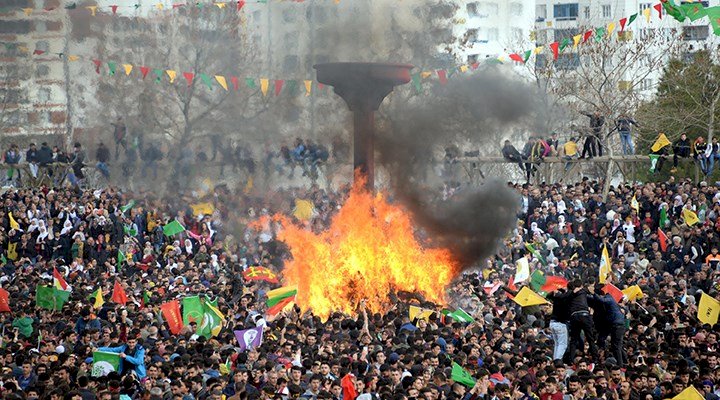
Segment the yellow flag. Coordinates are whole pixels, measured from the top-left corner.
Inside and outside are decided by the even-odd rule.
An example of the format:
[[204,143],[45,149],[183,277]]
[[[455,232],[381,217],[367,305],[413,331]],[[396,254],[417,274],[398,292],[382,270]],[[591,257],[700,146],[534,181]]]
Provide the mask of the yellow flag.
[[247,195],[248,194],[250,193],[254,186],[254,180],[252,176],[250,176],[247,181],[245,186],[243,190],[243,193]]
[[314,208],[313,203],[308,200],[300,199],[295,199],[295,207],[293,211],[293,215],[300,220],[308,220],[312,217]]
[[577,47],[580,42],[582,35],[580,34],[573,36],[574,46],[575,47]]
[[464,73],[465,72],[467,72],[468,68],[468,66],[467,65],[463,65],[459,67],[460,71]]
[[193,204],[190,206],[192,210],[192,212],[194,216],[198,216],[201,214],[205,215],[209,215],[213,213],[215,209],[213,205],[214,204],[212,204],[208,202],[202,202],[204,203],[199,203]]
[[11,229],[18,230],[20,230],[20,228],[19,224],[14,218],[11,212],[8,213],[9,221]]
[[523,307],[530,306],[545,304],[549,304],[549,302],[544,298],[527,287],[523,287],[513,299],[516,303]]
[[133,68],[134,67],[130,64],[123,64],[123,67],[125,71],[126,75],[130,75],[131,72]]
[[102,296],[102,291],[101,289],[97,289],[95,293],[95,300],[93,306],[96,310],[102,307],[105,302]]
[[68,61],[73,62],[79,60],[79,56],[73,55],[69,55],[68,57]]
[[261,78],[260,81],[261,91],[264,97],[265,96],[266,96],[268,91],[269,85],[269,79],[265,78]]
[[607,25],[608,36],[610,37],[614,31],[616,26],[615,22],[612,22]]
[[641,289],[638,285],[634,285],[622,290],[622,292],[626,297],[629,301],[633,301],[637,299],[641,298],[645,295],[644,294]]
[[33,9],[34,8],[24,8],[22,9],[25,15],[28,16],[32,13]]
[[637,200],[635,194],[631,200],[631,208],[635,210],[636,210],[637,213],[639,213],[639,204]]
[[171,70],[166,70],[167,75],[169,76],[170,82],[171,83],[173,83],[177,75],[177,71]]
[[541,53],[542,53],[542,52],[544,48],[543,46],[539,46],[535,48],[534,53],[537,55]]
[[14,261],[18,259],[17,248],[17,242],[13,243],[12,242],[8,244],[7,257],[9,259]]
[[654,152],[656,152],[667,146],[671,144],[671,143],[667,137],[664,133],[660,133],[658,137],[650,149]]
[[599,269],[599,283],[603,284],[606,283],[607,279],[611,272],[611,266],[608,252],[606,246],[604,245],[601,257]]
[[646,22],[650,22],[651,12],[652,11],[648,8],[647,7],[644,11],[643,9],[643,15],[645,16],[646,20]]
[[409,307],[409,318],[411,322],[415,320],[417,317],[417,319],[421,319],[428,320],[431,315],[432,315],[434,311],[411,305]]
[[86,6],[85,8],[91,11],[91,16],[96,16],[97,6]]
[[487,280],[492,273],[496,270],[487,268],[482,270],[483,279]]
[[699,222],[699,218],[697,217],[696,213],[688,209],[683,209],[682,214],[682,216],[685,222],[688,226],[692,226]]
[[720,313],[720,301],[711,296],[707,295],[706,293],[702,293],[700,301],[698,305],[698,313],[697,317],[702,323],[706,324],[715,325],[718,321],[718,317]]
[[432,76],[432,72],[428,71],[424,71],[422,72],[421,73],[421,78],[426,79]]
[[305,96],[307,97],[311,95],[312,89],[312,80],[304,80],[305,89],[306,91]]
[[228,89],[228,87],[227,82],[225,77],[220,75],[215,75],[215,77],[216,81],[220,84],[223,89],[227,91]]
[[691,385],[670,400],[704,400],[704,396],[693,386]]
[[219,2],[214,4],[219,8],[220,9],[221,9],[225,8],[226,4],[225,2]]
[[157,10],[163,10],[164,7],[162,3],[157,3],[155,6]]

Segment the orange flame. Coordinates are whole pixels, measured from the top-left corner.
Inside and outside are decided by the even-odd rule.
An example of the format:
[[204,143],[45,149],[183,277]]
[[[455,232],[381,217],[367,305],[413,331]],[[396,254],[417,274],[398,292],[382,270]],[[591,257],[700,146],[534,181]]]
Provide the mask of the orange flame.
[[360,301],[365,299],[368,310],[373,313],[385,311],[391,306],[388,294],[393,291],[408,291],[422,294],[428,301],[445,304],[445,289],[455,275],[458,267],[447,249],[426,249],[416,240],[410,216],[398,206],[388,204],[381,194],[374,196],[363,188],[363,182],[356,180],[347,201],[332,220],[331,225],[326,231],[317,234],[291,223],[284,217],[278,217],[284,227],[277,237],[289,246],[292,257],[284,267],[285,284],[298,286],[297,303],[304,312],[310,310],[325,321],[332,312],[338,311],[348,314],[354,313]]

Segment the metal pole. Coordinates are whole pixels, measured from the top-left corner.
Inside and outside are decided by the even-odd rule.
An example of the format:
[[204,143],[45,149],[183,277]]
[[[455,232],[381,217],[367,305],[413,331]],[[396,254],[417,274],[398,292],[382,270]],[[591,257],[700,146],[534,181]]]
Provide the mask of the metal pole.
[[353,113],[354,123],[354,169],[359,171],[366,177],[366,188],[369,192],[374,190],[374,111],[368,110],[358,110]]

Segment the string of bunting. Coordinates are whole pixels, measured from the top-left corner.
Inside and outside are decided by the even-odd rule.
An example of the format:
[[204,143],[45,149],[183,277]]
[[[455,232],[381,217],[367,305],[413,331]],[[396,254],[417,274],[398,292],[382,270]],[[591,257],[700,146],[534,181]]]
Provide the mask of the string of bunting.
[[[661,2],[641,11],[648,24],[652,19],[652,15],[656,13],[659,20],[663,19],[663,10],[669,15],[678,21],[683,23],[687,19],[694,22],[707,16],[715,34],[720,36],[720,6],[706,7],[700,2],[693,2],[677,5],[671,0],[661,0]],[[554,60],[558,59],[560,54],[570,47],[575,48],[592,40],[599,42],[604,39],[611,38],[617,29],[618,39],[622,40],[626,28],[632,24],[638,17],[640,13],[635,13],[616,22],[611,22],[606,26],[595,28],[569,38],[565,38],[559,41],[555,41],[547,45],[552,54]],[[538,55],[545,51],[545,46],[537,46],[533,49],[507,55],[510,60],[522,64],[526,64],[533,54]],[[500,62],[505,62],[505,56],[501,56],[496,59]]]
[[[56,7],[49,7],[41,9],[29,8],[0,8],[0,14],[5,14],[14,12],[23,13],[28,16],[45,12],[50,12],[63,9],[76,12],[86,12],[93,16],[97,16],[98,12],[109,13],[116,16],[118,9],[128,9],[139,10],[145,6],[138,3],[133,5],[123,6],[118,5],[100,6],[96,5],[79,7],[76,3],[72,3],[62,8]],[[236,1],[204,3],[199,2],[191,3],[173,3],[169,5],[159,2],[152,5],[151,7],[159,11],[167,10],[174,10],[182,8],[195,6],[201,8],[208,6],[214,6],[220,9],[224,9],[229,6],[234,8],[239,11],[247,4],[267,4],[269,0],[261,0],[249,1],[240,0]],[[273,0],[284,3],[303,3],[307,0]],[[341,0],[332,0],[335,4],[339,4]]]

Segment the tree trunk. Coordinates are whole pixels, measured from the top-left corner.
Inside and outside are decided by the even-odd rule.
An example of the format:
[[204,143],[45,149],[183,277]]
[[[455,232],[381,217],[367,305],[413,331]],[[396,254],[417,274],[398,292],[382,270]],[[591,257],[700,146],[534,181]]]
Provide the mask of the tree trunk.
[[[605,180],[603,188],[603,194],[602,194],[604,201],[607,201],[607,197],[610,189],[611,179],[613,175],[614,171],[614,161],[608,161],[606,169]],[[612,159],[614,155],[613,149],[611,145],[610,145],[609,136],[607,139],[607,153],[610,159]]]
[[712,103],[711,103],[709,119],[708,124],[708,135],[707,142],[710,146],[712,144],[712,140],[714,133],[714,127],[715,113],[718,101],[720,96],[720,91],[713,99]]

